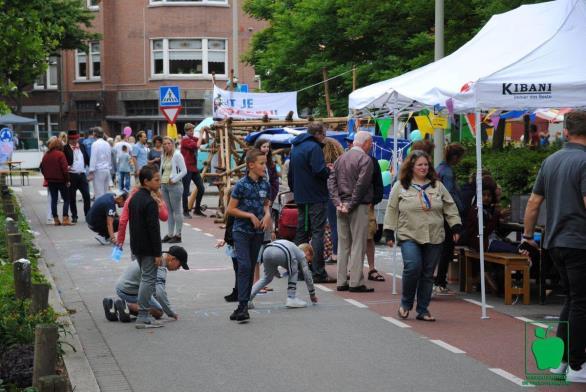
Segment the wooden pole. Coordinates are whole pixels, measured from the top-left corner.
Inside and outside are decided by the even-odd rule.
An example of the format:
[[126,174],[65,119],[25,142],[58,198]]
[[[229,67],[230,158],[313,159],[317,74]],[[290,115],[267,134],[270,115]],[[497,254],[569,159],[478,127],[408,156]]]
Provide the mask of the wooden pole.
[[357,76],[356,67],[354,66],[352,70],[352,91],[355,91],[357,86]]
[[34,359],[33,372],[33,386],[38,388],[40,378],[46,376],[54,375],[55,371],[57,356],[57,348],[58,330],[56,325],[38,324],[35,329]]
[[54,375],[40,377],[38,385],[38,392],[67,392],[67,381],[64,376]]
[[15,261],[14,260],[12,252],[13,248],[13,245],[16,244],[22,243],[22,236],[21,234],[17,232],[17,233],[8,234],[6,237],[6,241],[9,260],[11,262]]
[[324,67],[322,68],[324,83],[324,88],[326,105],[327,115],[329,117],[333,117],[333,113],[331,109],[328,82],[328,74],[327,69],[328,68]]
[[12,243],[11,256],[12,254],[11,262],[14,262],[21,259],[26,259],[28,255],[27,254],[27,247],[25,244],[19,243],[14,243],[13,245]]
[[41,283],[37,284],[32,284],[32,301],[30,310],[31,314],[35,314],[45,310],[48,308],[48,301],[49,295],[50,285],[45,283]]
[[13,272],[15,292],[15,297],[20,300],[27,299],[31,297],[31,265],[30,261],[25,259],[21,259],[14,262],[13,267]]

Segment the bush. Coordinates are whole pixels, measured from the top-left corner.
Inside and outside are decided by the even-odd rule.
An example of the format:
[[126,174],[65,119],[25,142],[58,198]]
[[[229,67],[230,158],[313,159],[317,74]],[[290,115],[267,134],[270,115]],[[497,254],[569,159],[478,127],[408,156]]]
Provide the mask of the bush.
[[[494,151],[490,148],[482,148],[482,164],[483,168],[488,169],[495,180],[502,188],[503,192],[501,202],[509,204],[512,195],[519,194],[530,194],[542,161],[557,150],[554,146],[545,150],[531,150],[526,147],[522,147],[510,145],[506,147],[501,151]],[[476,165],[475,146],[472,144],[467,146],[467,153],[456,170],[459,182],[464,183],[468,182],[470,174],[476,172]]]

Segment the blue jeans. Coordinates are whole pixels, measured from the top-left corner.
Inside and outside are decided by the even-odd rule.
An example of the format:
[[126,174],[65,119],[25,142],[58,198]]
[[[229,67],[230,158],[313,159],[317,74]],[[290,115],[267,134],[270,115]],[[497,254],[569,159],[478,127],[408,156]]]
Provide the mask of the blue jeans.
[[263,241],[264,233],[247,233],[234,230],[233,235],[234,245],[238,262],[237,279],[238,299],[240,306],[247,305],[250,298],[252,288],[254,267],[257,261],[259,253]]
[[49,182],[48,185],[48,190],[51,197],[51,211],[54,218],[58,218],[57,207],[59,193],[64,202],[63,205],[63,217],[68,216],[69,208],[69,192],[67,187],[65,183]]
[[119,172],[119,188],[122,192],[124,190],[129,191],[130,189],[130,173],[128,172]]
[[181,182],[179,182],[172,184],[162,184],[161,189],[163,198],[168,210],[168,237],[177,236],[181,236],[183,223],[183,217],[181,209],[181,199],[184,187]]
[[404,266],[402,282],[402,290],[401,307],[406,310],[412,310],[416,293],[417,295],[417,303],[416,312],[419,314],[424,314],[428,312],[428,308],[431,298],[433,286],[433,277],[434,271],[442,255],[442,244],[419,244],[411,240],[400,242],[400,245]]
[[336,208],[330,199],[327,206],[327,219],[331,230],[332,250],[332,255],[337,255],[338,243],[337,223],[337,219]]

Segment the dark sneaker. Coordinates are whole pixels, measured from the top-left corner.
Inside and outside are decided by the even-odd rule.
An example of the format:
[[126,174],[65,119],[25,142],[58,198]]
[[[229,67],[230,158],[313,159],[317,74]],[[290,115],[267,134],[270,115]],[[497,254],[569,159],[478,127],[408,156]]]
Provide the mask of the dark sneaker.
[[167,243],[174,237],[168,236],[170,235],[165,235],[162,239],[162,243]]
[[238,295],[236,291],[236,290],[233,289],[232,293],[226,296],[224,296],[225,301],[228,302],[237,302],[238,300]]
[[240,311],[240,307],[239,307],[233,311],[233,312],[229,317],[230,320],[232,321],[236,321],[237,318]]
[[121,299],[117,299],[114,303],[114,306],[119,320],[124,323],[127,323],[131,321],[130,312],[127,305],[125,301]]
[[184,212],[183,215],[184,219],[185,218],[191,219],[192,217],[190,213],[188,212]]
[[113,298],[109,297],[103,299],[103,306],[105,314],[106,319],[109,321],[118,321],[118,317],[115,309],[114,302]]
[[193,212],[193,214],[199,216],[203,217],[207,217],[207,215],[203,213],[203,211],[196,209]]
[[171,239],[167,242],[171,244],[174,243],[181,243],[182,241],[182,239],[180,235],[176,236],[171,237]]
[[337,279],[326,275],[325,277],[320,277],[316,276],[315,275],[313,279],[314,283],[328,284],[337,282]]
[[240,323],[248,321],[250,318],[250,317],[247,306],[238,313],[236,317],[236,321]]
[[78,222],[78,218],[77,217],[73,217],[75,218],[72,218],[71,222],[72,224],[76,224]]
[[164,326],[161,322],[151,318],[148,319],[137,319],[136,321],[135,328],[138,329],[143,329],[160,328]]

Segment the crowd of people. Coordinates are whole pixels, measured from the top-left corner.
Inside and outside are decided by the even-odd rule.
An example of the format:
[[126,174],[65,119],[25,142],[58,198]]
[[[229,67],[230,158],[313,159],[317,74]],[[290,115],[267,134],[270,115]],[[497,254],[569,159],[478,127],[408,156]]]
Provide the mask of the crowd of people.
[[[457,143],[447,145],[443,161],[434,169],[428,143],[412,145],[391,188],[383,224],[387,245],[401,247],[403,267],[401,301],[396,314],[406,320],[415,306],[416,320],[431,322],[436,321],[429,309],[432,294],[449,295],[446,276],[448,266],[453,257],[454,245],[460,243],[478,250],[478,208],[483,208],[485,249],[489,251],[521,252],[534,260],[537,247],[533,233],[540,205],[547,199],[547,228],[542,247],[549,250],[559,272],[567,298],[559,320],[570,321],[568,329],[558,328],[558,337],[573,342],[559,371],[585,383],[586,315],[586,294],[582,283],[585,277],[586,170],[586,112],[575,111],[566,116],[564,135],[568,143],[543,163],[527,208],[523,241],[519,244],[499,236],[498,226],[508,212],[499,207],[499,187],[487,171],[482,173],[482,200],[478,203],[473,179],[461,189],[456,180],[455,169],[466,151]],[[356,132],[346,151],[336,140],[327,138],[322,122],[310,122],[307,132],[293,139],[288,165],[284,165],[298,214],[294,241],[275,239],[275,216],[273,208],[280,181],[268,140],[259,140],[245,155],[245,174],[229,192],[225,238],[216,245],[226,246],[234,267],[235,279],[233,290],[224,299],[239,303],[229,319],[240,322],[249,320],[254,297],[280,275],[279,267],[286,270],[289,277],[286,306],[293,308],[307,306],[296,294],[297,277],[306,281],[312,303],[318,303],[313,283],[335,283],[338,291],[369,293],[375,289],[366,285],[363,264],[368,259],[367,280],[385,281],[375,268],[374,236],[377,226],[373,207],[382,200],[381,168],[371,154],[373,140],[370,132]],[[208,136],[194,137],[192,124],[187,124],[178,151],[174,141],[168,137],[156,139],[154,147],[148,151],[145,132],[138,132],[135,146],[123,139],[112,148],[104,138],[101,129],[94,129],[94,141],[80,140],[77,131],[70,131],[67,140],[52,139],[41,166],[48,187],[51,213],[55,224],[77,223],[75,196],[77,189],[82,193],[87,224],[104,239],[122,248],[128,224],[132,254],[138,263],[129,266],[116,287],[118,298],[104,298],[104,309],[109,320],[129,321],[131,314],[136,315],[136,328],[162,327],[156,319],[164,314],[177,319],[164,291],[166,270],[187,269],[187,252],[177,245],[162,253],[161,243],[181,243],[182,218],[189,216],[188,201],[190,182],[196,184],[197,194],[194,213],[201,216],[201,197],[204,191],[203,181],[197,169],[197,151]],[[326,229],[330,229],[334,246],[331,258],[337,265],[337,277],[330,277],[325,269],[324,248]],[[117,193],[108,193],[113,159],[117,164],[119,187]],[[141,182],[131,191],[127,186],[127,175],[132,170]],[[96,202],[90,207],[88,180],[92,180]],[[57,207],[59,196],[63,199],[63,223],[59,221]],[[161,236],[160,221],[168,221],[167,235]],[[259,263],[264,264],[264,274],[255,273]],[[119,220],[115,207],[123,207]]]

